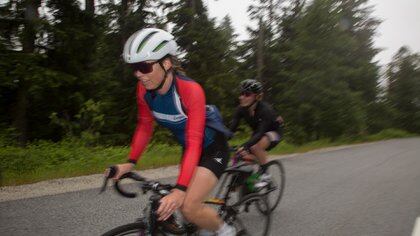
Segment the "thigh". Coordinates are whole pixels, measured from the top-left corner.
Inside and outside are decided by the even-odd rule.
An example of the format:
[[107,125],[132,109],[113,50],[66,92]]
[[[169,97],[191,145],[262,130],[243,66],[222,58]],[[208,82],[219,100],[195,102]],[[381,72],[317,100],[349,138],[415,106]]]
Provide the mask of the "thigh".
[[257,142],[256,146],[260,149],[266,150],[269,146],[270,146],[271,142],[268,136],[266,135],[265,135]]
[[213,188],[216,186],[218,179],[213,172],[208,169],[207,168],[198,166],[191,181],[187,190],[186,195],[184,202],[188,203],[189,204],[193,203],[196,204],[201,204],[205,198],[209,195]]
[[273,148],[280,142],[281,138],[281,134],[278,132],[274,131],[270,131],[266,133],[265,132],[265,137],[267,137],[269,141],[269,145],[265,148],[267,151]]

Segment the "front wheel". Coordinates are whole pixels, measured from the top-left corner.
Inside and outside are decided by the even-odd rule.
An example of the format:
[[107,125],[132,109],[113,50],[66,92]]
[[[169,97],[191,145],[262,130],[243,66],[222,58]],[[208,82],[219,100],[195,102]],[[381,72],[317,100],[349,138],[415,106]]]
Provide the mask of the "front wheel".
[[[226,212],[222,215],[222,219],[229,224],[234,226],[236,229],[236,235],[243,236],[268,236],[270,231],[271,217],[270,213],[267,214],[269,208],[266,196],[263,196],[256,193],[252,193],[246,196],[245,196],[238,202],[231,206],[228,206]],[[262,212],[257,208],[262,208],[263,210]]]
[[121,236],[125,235],[138,236],[146,236],[146,229],[144,223],[140,222],[135,222],[137,223],[133,223],[125,225],[120,226],[109,231],[102,235],[105,236]]
[[[260,190],[260,193],[267,195],[267,199],[269,207],[270,212],[275,210],[281,199],[284,191],[285,185],[285,171],[283,166],[280,160],[273,160],[268,163],[266,172],[270,177],[267,186]],[[262,206],[258,208],[262,212],[266,207]]]

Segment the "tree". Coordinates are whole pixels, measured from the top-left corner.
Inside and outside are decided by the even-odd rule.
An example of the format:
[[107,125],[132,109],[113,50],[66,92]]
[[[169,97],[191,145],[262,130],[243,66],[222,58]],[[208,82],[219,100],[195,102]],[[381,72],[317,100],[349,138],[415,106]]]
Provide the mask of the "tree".
[[373,7],[367,5],[368,0],[347,0],[343,1],[337,1],[339,5],[338,8],[340,10],[338,26],[347,36],[350,40],[347,41],[345,59],[346,66],[349,68],[343,76],[347,81],[351,90],[355,92],[361,92],[363,98],[366,104],[375,102],[378,93],[377,89],[378,83],[378,72],[379,68],[377,63],[372,60],[379,51],[379,50],[373,46],[373,42],[376,28],[380,24],[379,20],[371,16],[373,11]]
[[279,31],[277,22],[279,21],[280,7],[282,1],[276,1],[272,0],[268,1],[264,0],[255,0],[248,9],[249,16],[256,26],[255,28],[249,27],[247,29],[250,35],[250,38],[244,42],[238,49],[241,56],[240,60],[243,61],[240,70],[240,76],[244,78],[253,78],[261,81],[264,85],[265,94],[266,99],[272,102],[271,89],[276,83],[276,71],[278,67],[278,60],[274,57],[273,50],[273,46],[277,40]]
[[176,4],[172,6],[173,10],[168,15],[168,19],[175,24],[173,32],[174,35],[183,55],[182,60],[188,75],[202,85],[206,92],[207,98],[207,103],[213,103],[220,107],[224,110],[228,107],[233,107],[232,96],[234,92],[231,88],[236,85],[238,80],[235,73],[237,67],[234,55],[235,44],[233,30],[229,18],[225,18],[221,25],[217,27],[214,19],[209,19],[207,11],[201,0],[190,0],[186,1],[180,1]]
[[411,53],[407,47],[401,47],[398,52],[394,56],[392,62],[389,64],[387,73],[388,83],[388,98],[393,107],[397,112],[395,120],[395,126],[411,132],[420,133],[420,55],[415,53]]
[[[39,14],[38,13],[38,8],[40,4],[40,0],[27,0],[23,1],[9,2],[2,6],[1,11],[6,13],[8,17],[2,19],[2,24],[6,24],[7,26],[6,30],[2,31],[2,48],[6,48],[6,52],[2,55],[4,60],[10,61],[12,58],[29,59],[36,57],[35,52],[36,29],[38,25]],[[14,86],[15,91],[14,98],[10,101],[15,104],[11,106],[12,110],[12,123],[18,133],[18,141],[21,146],[25,146],[28,139],[28,91],[31,85],[26,75],[24,75],[28,72],[13,70],[17,72],[13,81],[17,84]],[[5,71],[6,77],[12,71]],[[2,62],[9,66],[11,65],[6,62]],[[17,47],[21,47],[21,49],[17,51]]]
[[285,114],[295,132],[290,134],[299,142],[329,137],[336,138],[342,135],[356,135],[364,131],[366,127],[365,114],[362,104],[360,94],[351,90],[343,75],[351,69],[345,62],[346,52],[352,48],[346,47],[351,39],[342,30],[337,27],[341,11],[336,6],[335,1],[329,0],[315,0],[305,10],[304,15],[297,20],[295,24],[296,34],[288,52],[288,56],[293,63],[288,74],[290,81],[287,91],[281,95],[287,104],[284,110]]
[[264,83],[266,79],[267,80],[265,72],[264,74],[265,63],[264,56],[269,51],[265,51],[267,47],[271,47],[272,37],[276,32],[275,23],[278,16],[278,12],[280,5],[280,1],[268,0],[254,0],[255,3],[250,5],[248,12],[250,17],[252,21],[257,21],[257,29],[253,32],[249,29],[250,32],[254,33],[255,37],[256,45],[255,49],[256,57],[256,78]]
[[271,51],[273,63],[271,64],[277,65],[272,67],[272,72],[273,80],[270,86],[273,96],[273,100],[276,101],[275,107],[281,112],[287,108],[288,102],[284,95],[295,82],[292,78],[293,70],[293,66],[297,63],[298,58],[292,56],[291,52],[293,44],[295,41],[298,33],[296,23],[303,17],[304,13],[303,8],[306,1],[300,0],[291,0],[288,5],[283,8],[283,13],[278,22],[277,21],[278,27],[280,33],[279,38],[275,41]]
[[122,144],[126,145],[129,141],[136,124],[137,115],[136,106],[136,87],[137,81],[133,75],[132,70],[124,62],[121,56],[125,42],[131,34],[145,27],[156,27],[156,24],[161,24],[156,13],[159,11],[158,6],[155,1],[145,0],[124,0],[120,2],[110,1],[99,6],[99,10],[96,17],[102,27],[102,32],[98,38],[97,49],[94,55],[92,62],[94,69],[91,74],[90,79],[91,84],[90,89],[96,91],[88,98],[101,103],[101,110],[106,118],[105,123],[100,130],[101,138],[101,142],[109,144]]

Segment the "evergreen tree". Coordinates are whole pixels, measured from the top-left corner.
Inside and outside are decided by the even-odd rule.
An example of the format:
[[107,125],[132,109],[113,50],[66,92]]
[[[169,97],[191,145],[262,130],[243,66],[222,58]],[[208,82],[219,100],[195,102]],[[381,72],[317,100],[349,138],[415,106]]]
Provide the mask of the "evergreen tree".
[[388,97],[393,107],[397,112],[395,120],[395,126],[411,132],[420,133],[420,55],[415,53],[411,53],[407,47],[403,47],[394,55],[393,59],[388,68],[387,74],[388,80]]
[[255,0],[253,4],[250,5],[248,11],[250,19],[257,25],[256,28],[247,27],[247,29],[251,37],[242,44],[239,48],[239,52],[242,56],[241,60],[245,62],[241,64],[240,74],[242,78],[251,78],[259,80],[264,84],[266,101],[267,100],[273,103],[271,89],[277,83],[276,72],[278,69],[278,62],[273,53],[273,47],[277,37],[278,37],[278,30],[277,23],[279,19],[280,5],[281,1],[277,1]]
[[35,70],[39,60],[39,56],[37,55],[35,42],[37,37],[36,32],[39,25],[39,19],[38,8],[41,1],[33,0],[28,0],[24,1],[12,1],[4,3],[0,8],[0,12],[4,13],[0,24],[6,28],[1,27],[1,56],[2,69],[1,74],[2,80],[1,85],[7,94],[4,109],[7,113],[2,114],[11,114],[10,118],[4,117],[2,121],[10,122],[16,131],[18,137],[18,141],[21,146],[25,146],[29,138],[28,129],[29,118],[28,117],[29,112],[30,91],[32,88],[33,81],[38,75]]
[[343,45],[346,50],[344,57],[346,59],[345,63],[348,68],[346,72],[343,76],[347,81],[351,90],[355,92],[361,92],[363,98],[366,104],[374,102],[377,96],[378,76],[378,72],[379,68],[377,62],[373,62],[373,59],[379,50],[373,47],[373,40],[377,26],[379,25],[380,21],[371,16],[373,11],[372,7],[367,5],[368,0],[347,0],[343,1],[337,1],[339,5],[338,9],[340,10],[339,27],[345,32],[349,39],[346,44]]
[[296,39],[297,33],[296,24],[303,15],[304,0],[291,0],[288,5],[284,7],[282,15],[277,23],[280,34],[278,39],[274,43],[273,47],[270,53],[272,53],[273,65],[274,63],[272,74],[274,78],[271,85],[274,104],[280,113],[287,107],[288,102],[284,95],[293,84],[292,76],[293,72],[293,66],[297,63],[296,58],[292,57],[291,52],[292,46]]
[[345,51],[350,49],[343,46],[351,40],[337,26],[340,10],[336,8],[335,1],[327,0],[315,0],[306,9],[304,14],[296,23],[296,35],[289,52],[291,60],[294,62],[291,68],[290,77],[293,82],[283,95],[287,105],[285,117],[289,118],[291,129],[295,130],[292,134],[297,141],[315,140],[324,137],[336,138],[342,135],[357,135],[365,129],[365,113],[362,106],[360,95],[351,91],[347,82],[343,79],[342,74],[349,69],[345,62]]
[[[40,90],[44,95],[36,102],[43,103],[42,99],[49,95],[55,98],[54,102],[44,106],[43,111],[33,114],[43,120],[38,124],[40,127],[52,124],[50,130],[55,130],[54,134],[48,133],[46,134],[56,140],[61,139],[63,135],[74,136],[78,136],[83,130],[83,124],[82,127],[76,115],[82,110],[84,105],[91,97],[93,88],[90,78],[91,74],[94,70],[92,61],[96,50],[97,39],[101,33],[102,28],[96,19],[94,13],[95,9],[91,2],[87,0],[84,11],[80,2],[76,0],[72,1],[50,0],[45,2],[49,10],[45,15],[45,21],[49,22],[40,30],[44,36],[45,52],[46,57],[45,66],[60,73],[57,83],[53,89]],[[54,116],[62,122],[55,122],[50,118]]]
[[129,141],[136,125],[137,114],[136,99],[136,88],[137,80],[134,76],[132,71],[124,62],[121,56],[125,42],[131,34],[143,28],[156,26],[158,17],[156,13],[158,10],[154,4],[154,1],[146,0],[124,0],[120,2],[115,2],[111,1],[100,6],[100,12],[97,18],[104,23],[104,32],[99,39],[96,53],[93,61],[95,69],[92,75],[93,88],[101,88],[94,96],[95,101],[101,101],[103,112],[106,118],[104,126],[100,131],[101,135],[101,141],[106,143],[126,145]]
[[232,103],[232,96],[233,92],[231,88],[236,84],[237,80],[234,74],[236,68],[236,64],[233,56],[234,42],[233,30],[229,19],[226,17],[221,26],[217,27],[214,19],[209,19],[207,11],[201,0],[189,0],[187,1],[180,1],[173,6],[173,10],[168,15],[168,19],[175,24],[173,33],[184,55],[182,61],[186,68],[187,74],[202,85],[206,92],[207,103],[212,103],[224,109]]

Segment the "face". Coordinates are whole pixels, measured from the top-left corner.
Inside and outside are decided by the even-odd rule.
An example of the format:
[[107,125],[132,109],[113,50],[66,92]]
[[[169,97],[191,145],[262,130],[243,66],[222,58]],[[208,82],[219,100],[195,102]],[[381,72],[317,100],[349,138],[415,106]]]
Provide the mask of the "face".
[[257,98],[257,94],[249,92],[241,92],[241,93],[239,97],[239,102],[240,106],[245,107],[246,107],[252,104]]
[[[134,76],[142,83],[147,90],[151,90],[155,89],[159,86],[163,79],[164,75],[164,71],[157,61],[145,61],[147,62],[143,62],[132,64],[130,64],[134,72]],[[169,59],[165,59],[162,63],[164,67],[168,70],[170,67],[170,61]]]

